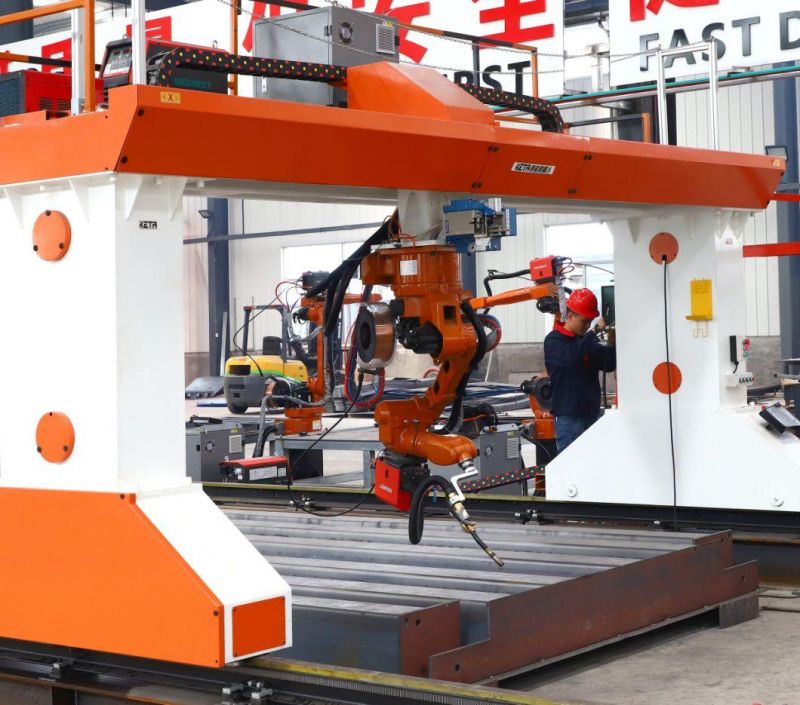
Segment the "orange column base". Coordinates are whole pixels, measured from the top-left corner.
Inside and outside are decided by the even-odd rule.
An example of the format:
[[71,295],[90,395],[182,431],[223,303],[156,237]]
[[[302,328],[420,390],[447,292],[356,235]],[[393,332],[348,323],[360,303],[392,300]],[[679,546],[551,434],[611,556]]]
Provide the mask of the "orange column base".
[[136,495],[126,494],[0,488],[0,562],[5,572],[0,584],[0,637],[4,637],[189,664],[216,667],[224,664],[224,609],[217,598],[136,504]]

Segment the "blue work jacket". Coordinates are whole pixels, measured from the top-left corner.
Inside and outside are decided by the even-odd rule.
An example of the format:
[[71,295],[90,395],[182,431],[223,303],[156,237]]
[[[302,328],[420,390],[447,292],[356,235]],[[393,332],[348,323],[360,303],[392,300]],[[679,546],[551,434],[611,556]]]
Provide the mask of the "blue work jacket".
[[600,371],[613,372],[616,368],[616,354],[614,348],[600,343],[595,333],[589,330],[585,336],[577,336],[559,323],[545,338],[544,347],[545,365],[551,380],[553,401],[552,412],[555,417],[565,415],[598,416],[600,412],[601,392],[598,375]]

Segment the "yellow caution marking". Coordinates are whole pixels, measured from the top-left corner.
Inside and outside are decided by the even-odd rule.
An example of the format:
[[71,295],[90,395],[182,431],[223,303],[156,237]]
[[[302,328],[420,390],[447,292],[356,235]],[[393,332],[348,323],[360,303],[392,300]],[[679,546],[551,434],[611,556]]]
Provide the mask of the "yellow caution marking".
[[181,104],[181,95],[179,92],[163,91],[160,94],[160,99],[162,103],[171,104]]

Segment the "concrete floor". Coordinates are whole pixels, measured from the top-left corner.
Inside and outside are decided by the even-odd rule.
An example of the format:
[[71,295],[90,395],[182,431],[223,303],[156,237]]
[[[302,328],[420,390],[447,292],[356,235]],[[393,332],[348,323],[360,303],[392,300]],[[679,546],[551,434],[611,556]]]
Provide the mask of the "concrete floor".
[[[800,705],[800,592],[783,591],[762,599],[762,610],[758,619],[725,629],[719,629],[708,615],[620,643],[519,677],[502,685],[546,700],[573,705]],[[361,453],[356,451],[326,452],[326,474],[332,475],[361,468]],[[187,417],[193,413],[214,416],[228,415],[225,409],[197,409],[195,403],[187,402]],[[533,463],[533,448],[526,444],[524,455],[527,463]],[[338,426],[363,425],[364,421],[347,419]]]
[[[800,644],[800,612],[770,611],[762,609],[759,618],[727,629],[720,629],[714,625],[693,623],[686,625],[677,625],[659,633],[650,634],[578,659],[570,664],[561,664],[518,679],[507,685],[538,697],[562,703],[594,705],[797,705],[800,701],[800,668],[797,663]],[[795,602],[800,609],[800,595],[785,602]]]

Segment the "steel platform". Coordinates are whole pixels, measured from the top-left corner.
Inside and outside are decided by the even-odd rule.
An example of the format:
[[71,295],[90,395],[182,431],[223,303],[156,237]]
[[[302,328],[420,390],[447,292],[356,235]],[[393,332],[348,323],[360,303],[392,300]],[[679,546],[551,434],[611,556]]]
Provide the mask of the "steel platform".
[[503,569],[497,568],[452,521],[428,520],[421,545],[408,544],[406,519],[398,516],[353,516],[322,518],[299,512],[229,507],[224,511],[291,584],[294,596],[294,646],[280,657],[467,683],[489,682],[709,610],[719,610],[721,624],[733,623],[757,616],[758,573],[756,563],[735,564],[730,533],[694,534],[578,526],[543,526],[482,523],[480,536],[507,562]]

